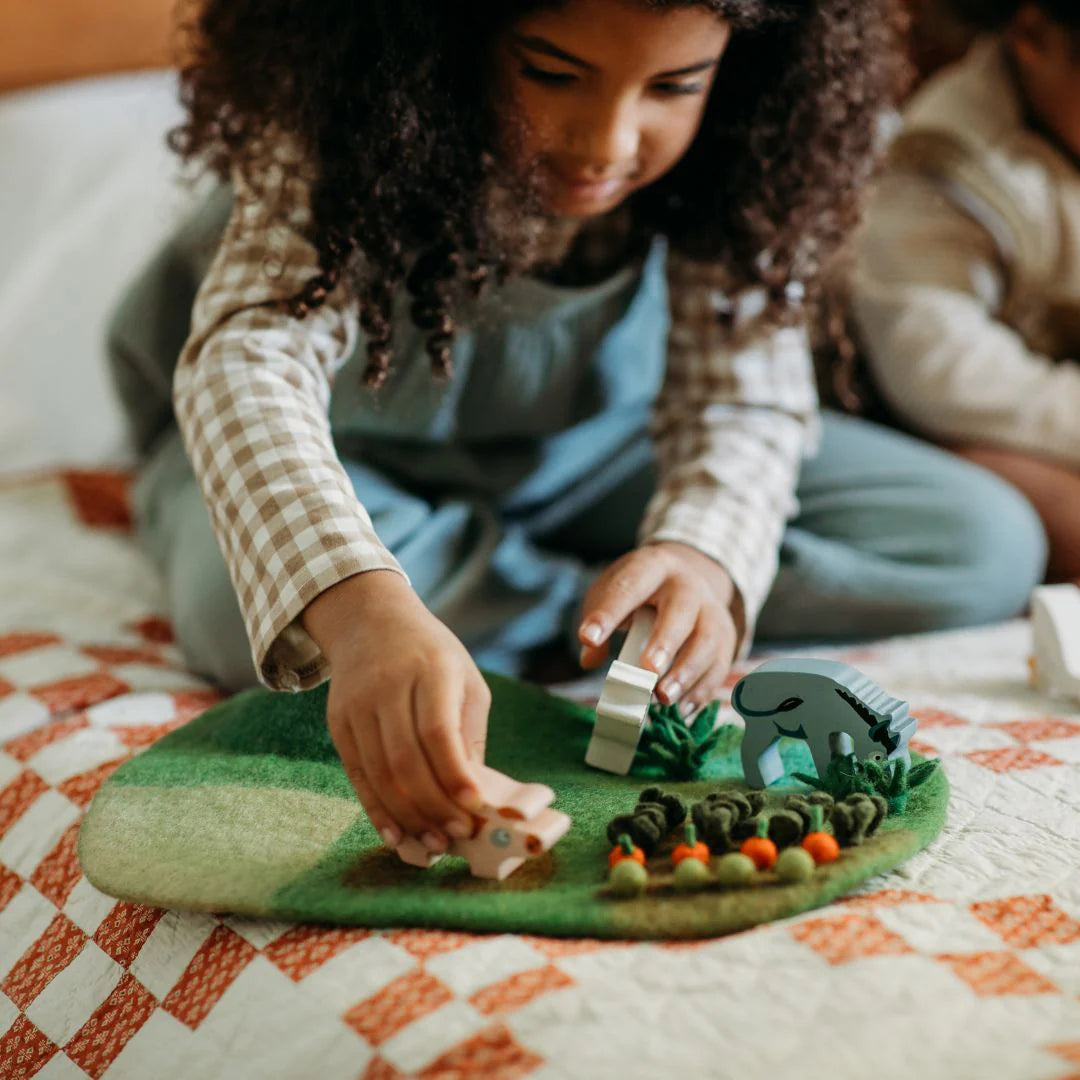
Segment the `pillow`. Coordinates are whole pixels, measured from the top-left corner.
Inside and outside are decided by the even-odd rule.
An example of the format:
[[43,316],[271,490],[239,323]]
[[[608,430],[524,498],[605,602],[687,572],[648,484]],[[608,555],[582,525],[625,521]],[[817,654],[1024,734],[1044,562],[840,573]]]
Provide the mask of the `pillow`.
[[165,70],[90,79],[0,96],[0,462],[0,472],[24,471],[60,465],[126,465],[133,461],[123,418],[105,366],[104,329],[111,309],[129,281],[192,204],[195,194],[178,184],[178,162],[165,145],[165,134],[181,117],[175,74]]

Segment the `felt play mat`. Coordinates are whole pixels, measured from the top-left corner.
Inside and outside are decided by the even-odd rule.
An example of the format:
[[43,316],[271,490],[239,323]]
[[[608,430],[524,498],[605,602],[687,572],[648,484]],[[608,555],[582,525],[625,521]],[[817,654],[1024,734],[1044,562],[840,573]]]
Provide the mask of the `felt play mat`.
[[[375,929],[171,910],[109,897],[86,880],[75,848],[84,811],[110,775],[206,710],[219,696],[184,668],[166,622],[164,589],[130,538],[125,475],[83,470],[0,483],[0,1077],[22,1080],[187,1080],[193,1076],[287,1080],[318,1075],[325,1080],[596,1080],[664,1077],[804,1080],[1063,1080],[1080,1076],[1080,710],[1041,696],[1026,685],[1029,628],[1023,621],[947,634],[901,639],[833,652],[909,703],[920,720],[916,751],[940,758],[951,789],[945,828],[930,846],[827,906],[726,937],[661,942],[398,927]],[[586,699],[595,686],[563,690]]]
[[[463,859],[445,859],[430,870],[407,866],[381,842],[355,799],[325,727],[327,687],[296,696],[253,690],[221,703],[119,769],[98,793],[82,826],[79,851],[84,871],[96,887],[121,899],[163,907],[370,926],[413,925],[474,930],[648,938],[677,938],[728,933],[818,906],[911,856],[934,839],[944,822],[948,786],[941,771],[914,792],[902,815],[890,815],[879,833],[798,885],[772,881],[742,889],[718,888],[690,895],[659,888],[631,901],[606,896],[607,821],[634,808],[637,792],[654,780],[691,802],[725,786],[741,788],[740,729],[731,724],[700,781],[671,783],[654,770],[623,778],[588,769],[583,763],[592,721],[592,710],[513,680],[489,676],[493,697],[487,762],[512,776],[547,784],[557,792],[556,808],[572,815],[572,830],[552,851],[529,861],[505,882],[473,879]],[[789,771],[814,772],[804,743],[793,741],[785,751]],[[800,784],[770,788],[773,804]]]

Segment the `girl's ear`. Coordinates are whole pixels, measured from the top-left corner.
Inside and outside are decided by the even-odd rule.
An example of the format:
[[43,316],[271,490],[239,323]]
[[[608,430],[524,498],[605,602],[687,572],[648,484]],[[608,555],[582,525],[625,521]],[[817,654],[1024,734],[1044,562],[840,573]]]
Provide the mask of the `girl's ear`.
[[1013,18],[1005,32],[1006,41],[1021,67],[1029,68],[1047,65],[1060,66],[1070,64],[1074,53],[1073,37],[1068,28],[1058,23],[1036,3],[1025,3]]

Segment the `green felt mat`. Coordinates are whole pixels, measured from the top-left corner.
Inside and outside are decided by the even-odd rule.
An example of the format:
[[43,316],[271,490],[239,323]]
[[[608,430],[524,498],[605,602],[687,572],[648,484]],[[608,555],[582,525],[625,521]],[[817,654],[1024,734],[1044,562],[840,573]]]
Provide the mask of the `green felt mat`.
[[[825,904],[873,875],[894,867],[931,842],[943,826],[949,787],[941,771],[914,792],[903,815],[889,817],[877,836],[797,886],[773,882],[738,891],[715,888],[694,895],[676,894],[660,881],[643,898],[613,901],[603,893],[607,853],[606,824],[614,814],[631,811],[639,791],[657,776],[646,770],[621,778],[589,769],[583,763],[593,718],[591,710],[514,681],[493,677],[488,763],[522,781],[548,783],[558,794],[555,807],[573,816],[573,829],[552,851],[529,862],[503,883],[473,879],[462,859],[447,858],[428,871],[407,866],[382,846],[356,801],[325,727],[326,687],[298,696],[254,690],[224,701],[121,767],[96,795],[81,829],[78,852],[88,879],[101,890],[120,899],[162,907],[366,926],[420,926],[572,936],[683,938],[725,934]],[[732,727],[709,763],[707,780],[663,785],[691,800],[724,786],[740,786],[739,731]],[[782,749],[789,768],[813,771],[805,744],[793,741]],[[792,781],[769,790],[777,805],[799,783]]]

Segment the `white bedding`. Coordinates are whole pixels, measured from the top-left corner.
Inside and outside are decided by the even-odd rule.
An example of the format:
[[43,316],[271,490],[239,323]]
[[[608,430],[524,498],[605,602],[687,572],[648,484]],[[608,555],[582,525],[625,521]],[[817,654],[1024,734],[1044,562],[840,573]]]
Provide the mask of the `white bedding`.
[[0,96],[0,471],[25,471],[53,464],[123,462],[129,459],[122,420],[104,368],[103,337],[107,313],[127,282],[188,206],[193,196],[176,184],[177,161],[165,146],[165,132],[180,119],[175,76],[167,72],[147,72],[82,81]]

